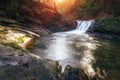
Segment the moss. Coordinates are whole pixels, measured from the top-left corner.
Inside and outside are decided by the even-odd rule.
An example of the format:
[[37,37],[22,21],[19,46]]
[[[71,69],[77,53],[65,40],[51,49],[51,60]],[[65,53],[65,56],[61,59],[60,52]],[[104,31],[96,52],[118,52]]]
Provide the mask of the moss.
[[[0,38],[4,38],[4,27],[0,25]],[[1,39],[0,43],[2,41]]]
[[[27,47],[31,45],[33,43],[29,41],[28,43],[25,43],[25,40],[31,38],[25,34],[26,35],[20,36],[13,36],[15,35],[9,36],[9,34],[8,36],[9,32],[6,27],[5,27],[1,25],[0,26],[0,43],[2,43],[8,46],[10,46],[17,50],[23,50],[24,46],[20,46],[23,44],[25,44],[25,47]],[[23,34],[25,33],[20,33],[22,34]],[[17,32],[19,33],[21,32]],[[16,34],[15,32],[14,34]],[[12,36],[12,40],[11,38]],[[12,32],[13,32],[13,31],[12,30]]]
[[99,20],[95,26],[96,26],[94,29],[95,32],[105,33],[116,34],[118,34],[116,35],[120,34],[120,17],[115,17],[113,18],[103,18]]
[[17,49],[22,50],[22,47],[21,47],[15,42],[11,43],[6,44],[10,46],[12,47],[14,47],[12,48],[19,50]]

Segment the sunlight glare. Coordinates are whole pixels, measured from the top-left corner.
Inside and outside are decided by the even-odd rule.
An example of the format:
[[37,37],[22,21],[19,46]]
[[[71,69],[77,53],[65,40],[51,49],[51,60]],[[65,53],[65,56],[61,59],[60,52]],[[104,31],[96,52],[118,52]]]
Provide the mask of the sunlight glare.
[[57,3],[60,3],[64,1],[65,0],[56,0]]
[[16,44],[24,49],[26,49],[29,42],[30,43],[32,40],[32,38],[23,33],[19,32],[15,32],[11,30],[8,30],[8,33],[6,34],[5,35],[6,40],[11,43],[15,43]]

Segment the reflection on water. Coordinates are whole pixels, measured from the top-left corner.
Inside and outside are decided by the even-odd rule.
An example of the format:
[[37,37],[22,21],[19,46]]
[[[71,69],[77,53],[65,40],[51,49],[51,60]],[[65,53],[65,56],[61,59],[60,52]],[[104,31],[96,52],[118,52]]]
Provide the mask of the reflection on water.
[[120,49],[119,51],[120,45],[120,41],[116,41],[100,40],[95,40],[91,37],[85,33],[86,31],[90,26],[93,22],[94,21],[77,21],[78,23],[77,29],[71,31],[65,32],[63,32],[55,33],[49,36],[45,37],[40,41],[42,42],[37,43],[36,47],[33,51],[33,53],[38,55],[42,58],[44,59],[48,59],[58,61],[61,66],[62,64],[62,72],[63,72],[66,65],[69,65],[73,67],[80,67],[84,70],[86,74],[90,75],[92,78],[95,74],[95,72],[92,66],[94,66],[94,68],[98,68],[97,67],[107,70],[109,75],[112,80],[119,80],[120,78],[120,74],[119,76],[120,70],[119,71],[120,65],[120,59],[119,61],[120,53]]
[[[90,37],[88,39],[88,36],[72,34],[73,35],[69,35],[65,33],[59,34],[58,33],[42,39],[42,43],[45,43],[43,44],[39,44],[45,47],[44,49],[39,47],[38,49],[34,50],[34,54],[35,53],[39,54],[42,58],[49,59],[57,61],[61,64],[63,68],[67,65],[71,65],[73,67],[81,67],[89,72],[90,75],[91,71],[93,75],[94,74],[94,70],[95,68],[99,67],[102,71],[104,68],[107,72],[107,73],[111,80],[119,80],[120,78],[120,59],[120,41],[110,40],[95,40]],[[92,64],[94,68],[93,70],[92,66]]]
[[90,37],[89,36],[85,36],[84,34],[79,35],[75,34],[59,33],[55,33],[57,34],[54,34],[48,37],[44,38],[43,37],[43,42],[46,47],[46,49],[44,49],[43,53],[40,53],[40,56],[42,56],[42,58],[49,59],[57,61],[59,61],[59,64],[62,65],[63,71],[66,65],[71,65],[73,67],[80,67],[86,71],[86,73],[87,73],[92,76],[95,75],[94,69],[92,68],[92,64],[95,62],[93,54],[93,50],[97,49],[96,48],[96,44],[94,40]]
[[58,61],[61,66],[62,64],[62,72],[63,72],[65,67],[68,65],[72,66],[73,67],[81,67],[86,73],[87,74],[91,76],[92,78],[95,74],[95,72],[93,68],[92,69],[92,65],[95,61],[93,54],[93,50],[96,50],[96,44],[94,40],[93,41],[92,37],[88,37],[90,36],[86,34],[87,29],[95,22],[92,20],[88,21],[77,21],[78,24],[76,29],[71,31],[55,33],[49,36],[50,37],[43,38],[43,42],[45,47],[47,48],[40,52],[38,52],[42,58],[46,59],[50,59],[53,60]]
[[98,40],[101,42],[101,46],[99,47],[98,48],[95,53],[96,60],[97,58],[95,65],[94,63],[95,68],[96,66],[101,68],[102,69],[108,70],[107,71],[109,76],[111,80],[119,80],[120,78],[120,68],[119,70],[120,66],[120,41],[114,40]]

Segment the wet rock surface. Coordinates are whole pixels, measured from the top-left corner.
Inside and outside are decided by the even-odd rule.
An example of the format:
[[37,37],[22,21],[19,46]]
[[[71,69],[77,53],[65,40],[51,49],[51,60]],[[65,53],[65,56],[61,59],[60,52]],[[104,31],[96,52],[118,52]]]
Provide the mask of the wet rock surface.
[[99,78],[99,76],[97,75],[92,78],[88,75],[81,69],[78,67],[79,68],[74,68],[68,65],[65,67],[64,72],[62,72],[62,68],[57,61],[48,60],[46,59],[42,59],[41,57],[34,54],[26,51],[22,51],[17,49],[14,49],[13,47],[6,45],[0,44],[0,50],[1,48],[0,57],[0,80],[108,80],[104,78],[104,79]]
[[92,25],[88,30],[88,33],[91,34],[92,32],[92,36],[99,38],[112,39],[119,39],[120,41],[120,23],[119,25],[120,21],[120,18],[118,17],[113,17],[111,18],[106,18],[96,19],[94,25],[93,23],[93,27]]
[[0,48],[1,49],[4,51],[0,52],[0,79],[3,80],[17,80],[15,79],[20,80],[49,80],[55,75],[56,71],[55,72],[56,68],[56,61],[45,60],[41,59],[37,59],[34,57],[28,54],[31,54],[29,53],[17,50],[12,49],[14,48],[3,46],[5,45],[1,45]]
[[[74,68],[68,65],[65,68],[64,72],[62,74],[62,68],[57,61],[42,59],[40,55],[36,55],[43,52],[42,51],[38,51],[39,53],[34,54],[28,51],[22,49],[16,46],[12,46],[15,44],[9,44],[11,45],[1,43],[3,41],[0,41],[0,76],[0,80],[107,80],[106,76],[104,74],[103,78],[102,78],[98,76],[100,74],[97,74],[92,78],[79,68]],[[9,3],[3,1],[4,4],[3,5],[0,11],[0,16],[4,16],[2,17],[0,17],[0,26],[3,26],[9,28],[16,29],[17,27],[17,30],[26,32],[26,30],[31,31],[36,33],[42,37],[43,37],[50,34],[55,32],[66,31],[72,30],[76,28],[76,23],[74,20],[70,20],[64,19],[62,15],[61,15],[52,8],[51,8],[48,6],[40,3],[34,2],[25,3],[27,2],[25,0],[14,2],[14,0],[12,0],[8,2]],[[42,49],[46,49],[47,47],[43,45],[42,44],[37,46],[41,48]],[[19,5],[17,5],[13,3],[17,3]],[[3,32],[3,30],[0,30],[0,32]],[[20,3],[23,1],[25,1],[26,2]],[[29,34],[28,31],[27,34]],[[13,6],[8,6],[11,5]],[[15,9],[12,8],[14,7]],[[8,19],[11,18],[13,19]],[[1,33],[0,36],[1,38]],[[33,0],[29,0],[31,1]]]
[[[74,68],[68,65],[65,68],[64,72],[62,74],[62,68],[57,61],[42,59],[40,55],[35,54],[33,54],[34,52],[35,51],[31,52],[33,53],[29,52],[31,48],[27,50],[29,50],[29,51],[21,49],[7,44],[4,44],[0,43],[0,80],[100,80],[98,76],[93,76],[95,77],[91,78],[82,70],[78,67],[79,68]],[[42,37],[50,34],[50,31],[46,29],[44,29],[39,26],[40,28],[32,26],[28,27],[26,27],[24,26],[17,22],[13,20],[13,22],[11,19],[9,20],[5,18],[6,19],[2,22],[0,23],[4,23],[4,27],[9,27],[9,28],[13,27],[13,29],[17,27],[16,26],[22,29],[33,31],[37,31],[35,32],[40,34],[39,35],[43,36]],[[39,43],[37,47],[42,49],[46,49],[47,47],[43,45],[42,41],[39,46]],[[72,23],[66,24],[68,23],[63,21],[62,23],[66,26],[66,28]],[[65,29],[61,30],[61,28],[57,29],[61,31],[67,30]],[[42,53],[42,51],[38,51],[40,52],[38,54],[41,52]],[[14,24],[14,28],[13,26]],[[102,80],[104,80],[103,78]]]
[[[11,19],[3,17],[0,16],[0,25],[5,27],[6,28],[10,28],[22,31],[26,32],[28,30],[29,31],[31,31],[40,35],[40,36],[44,36],[48,35],[52,33],[51,31],[43,27],[43,25],[39,22],[38,24],[36,21],[29,19],[20,21],[14,20],[16,19]],[[25,29],[26,31],[24,31]]]

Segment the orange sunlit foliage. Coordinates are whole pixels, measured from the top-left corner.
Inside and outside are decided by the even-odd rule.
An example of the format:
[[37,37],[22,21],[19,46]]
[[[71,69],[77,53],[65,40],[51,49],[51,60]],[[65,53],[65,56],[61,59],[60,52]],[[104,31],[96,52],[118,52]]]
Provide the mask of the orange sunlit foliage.
[[75,2],[75,0],[64,0],[63,2],[59,3],[56,2],[56,7],[59,12],[65,14],[71,6],[73,6]]
[[76,0],[39,0],[40,2],[48,5],[54,8],[59,12],[62,14],[65,14],[70,7],[71,9],[71,5],[72,6],[75,4]]
[[65,0],[56,0],[56,3],[61,3]]

